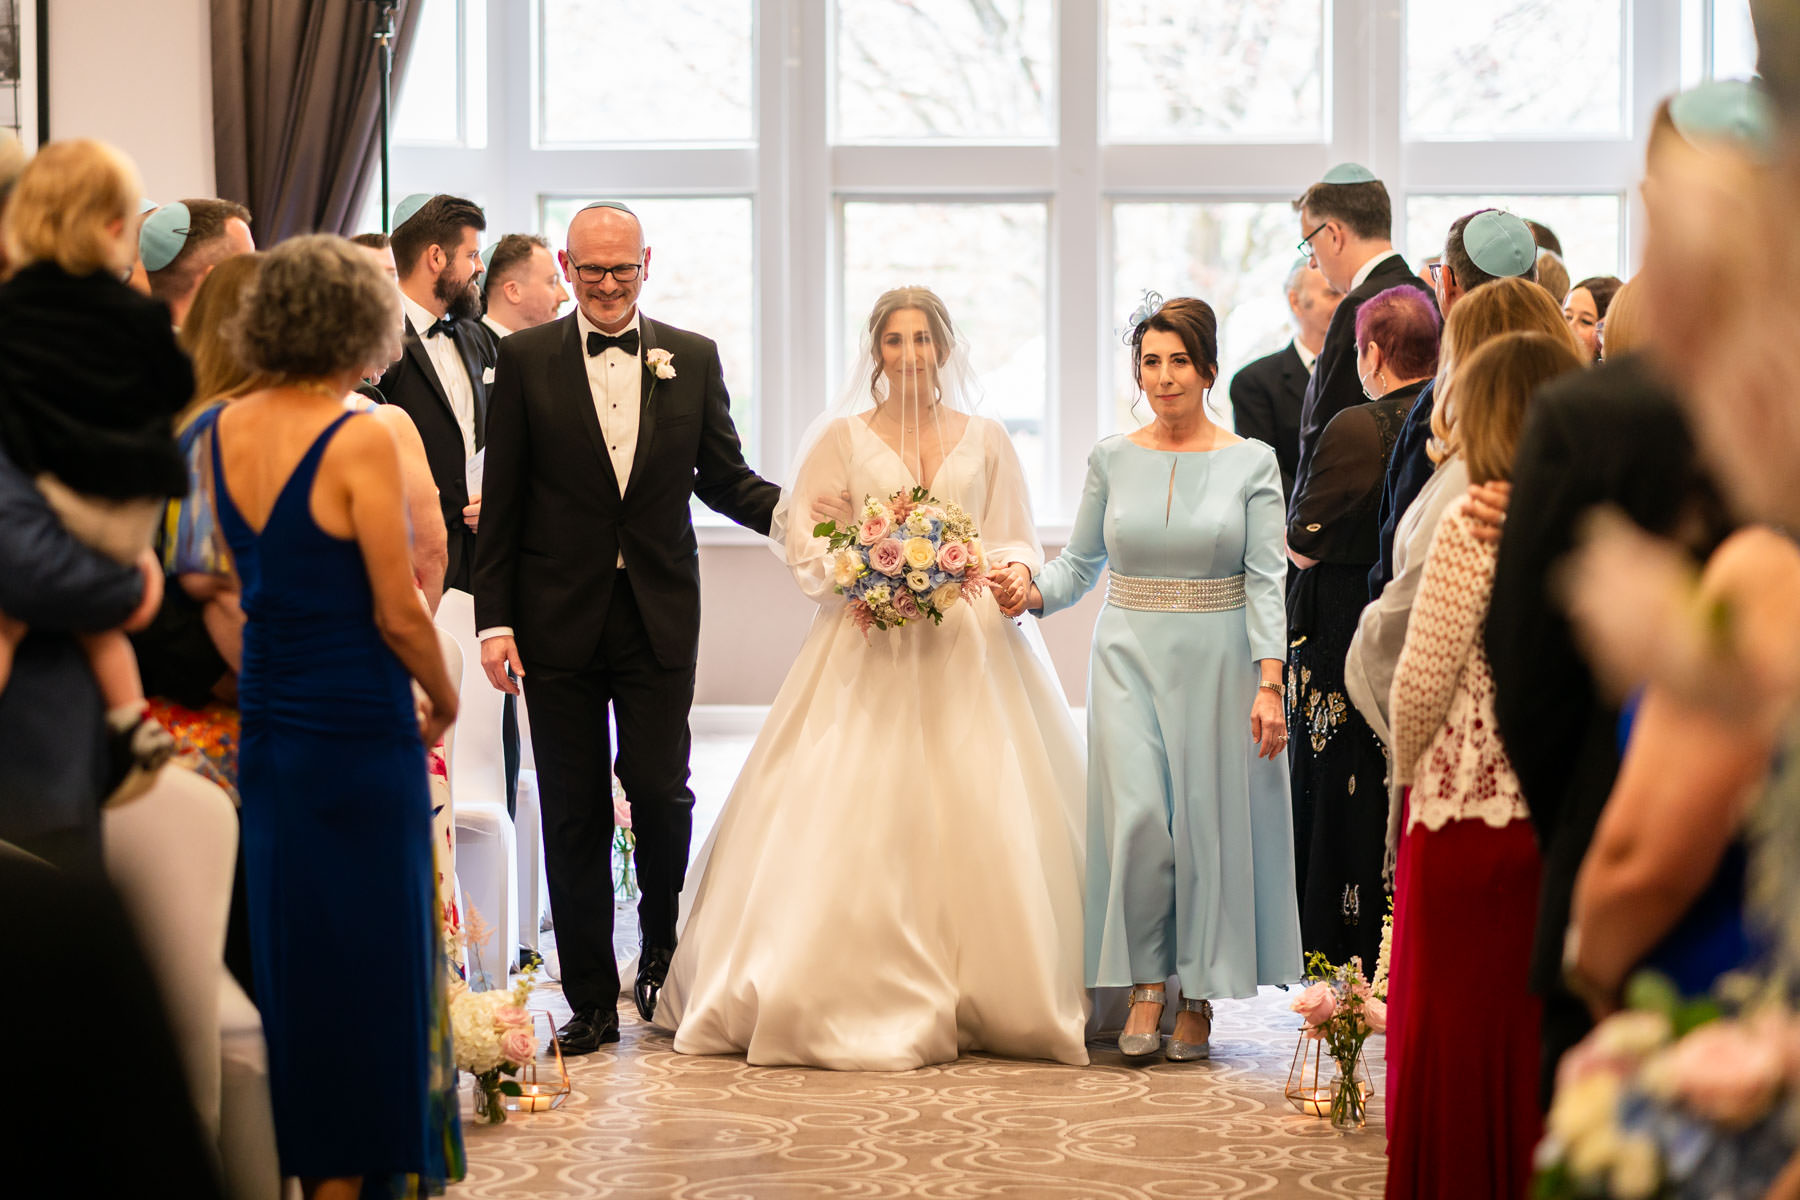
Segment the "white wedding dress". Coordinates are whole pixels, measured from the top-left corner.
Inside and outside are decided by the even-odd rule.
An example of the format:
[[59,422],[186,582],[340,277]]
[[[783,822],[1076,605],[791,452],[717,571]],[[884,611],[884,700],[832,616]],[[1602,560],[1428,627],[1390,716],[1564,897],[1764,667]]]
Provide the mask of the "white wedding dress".
[[[821,607],[711,836],[688,874],[686,924],[655,1014],[682,1054],[745,1054],[752,1065],[798,1064],[850,1070],[905,1070],[953,1060],[967,1050],[1085,1065],[1086,994],[1082,984],[1082,881],[1085,773],[1080,737],[1048,663],[990,596],[955,606],[943,622],[861,635],[846,618],[825,563],[826,542],[795,521],[784,546],[796,580]],[[1043,565],[1017,457],[1001,425],[973,415],[930,486],[933,497],[962,504],[978,525],[989,561]],[[857,416],[834,421],[804,461],[788,494],[885,497],[914,483],[900,457]]]

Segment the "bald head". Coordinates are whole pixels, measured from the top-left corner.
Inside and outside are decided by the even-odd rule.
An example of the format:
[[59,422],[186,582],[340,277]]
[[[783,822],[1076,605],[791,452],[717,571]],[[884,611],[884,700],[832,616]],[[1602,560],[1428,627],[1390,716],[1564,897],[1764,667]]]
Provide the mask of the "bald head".
[[[617,208],[598,206],[580,210],[569,224],[565,250],[558,255],[565,276],[583,314],[597,327],[607,332],[619,331],[632,321],[638,296],[648,276],[650,250],[644,243],[642,226],[635,215]],[[592,277],[602,268],[618,268],[632,277],[624,281],[612,272],[593,280],[581,278],[584,273]]]

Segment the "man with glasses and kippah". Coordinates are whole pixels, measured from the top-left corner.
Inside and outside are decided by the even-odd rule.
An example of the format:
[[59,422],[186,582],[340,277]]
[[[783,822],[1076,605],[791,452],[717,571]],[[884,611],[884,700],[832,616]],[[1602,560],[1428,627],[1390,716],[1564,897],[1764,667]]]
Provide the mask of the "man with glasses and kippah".
[[[642,315],[637,303],[652,261],[639,220],[624,203],[605,201],[586,206],[571,220],[560,265],[578,304],[573,314],[503,338],[491,390],[482,520],[473,582],[482,664],[493,686],[512,695],[522,683],[530,704],[561,978],[573,1015],[558,1035],[564,1053],[587,1053],[618,1039],[619,976],[613,948],[612,776],[615,770],[632,808],[643,948],[635,986],[638,1011],[649,1020],[675,948],[677,907],[687,865],[694,798],[689,786],[689,728],[700,626],[699,556],[689,508],[692,496],[744,526],[766,534],[781,488],[757,476],[745,462],[714,341]],[[609,711],[618,736],[616,763],[609,738]]]

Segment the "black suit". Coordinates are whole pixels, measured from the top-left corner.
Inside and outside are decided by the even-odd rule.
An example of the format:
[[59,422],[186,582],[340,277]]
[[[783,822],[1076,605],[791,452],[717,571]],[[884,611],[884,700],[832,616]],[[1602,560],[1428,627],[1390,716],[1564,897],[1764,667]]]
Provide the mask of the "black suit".
[[0,694],[0,837],[70,870],[100,871],[99,808],[109,769],[102,697],[86,657],[73,635],[117,628],[144,598],[142,576],[136,567],[121,566],[73,540],[35,486],[4,454],[0,454],[0,610],[29,625],[30,631],[17,647],[8,684]]
[[1345,409],[1368,401],[1357,376],[1355,334],[1356,312],[1365,301],[1394,286],[1409,285],[1431,297],[1430,291],[1397,252],[1377,263],[1363,283],[1349,291],[1334,312],[1305,392],[1300,421],[1298,461],[1295,473],[1296,485],[1306,477],[1321,433],[1332,418]]
[[1556,1062],[1590,1027],[1585,1007],[1561,987],[1560,963],[1575,879],[1618,771],[1618,709],[1601,697],[1561,606],[1547,591],[1555,566],[1571,550],[1582,515],[1597,504],[1615,504],[1646,529],[1667,533],[1685,516],[1699,514],[1708,546],[1724,535],[1710,488],[1703,479],[1679,403],[1639,360],[1629,358],[1550,383],[1536,398],[1515,459],[1512,495],[1499,553],[1485,637],[1495,688],[1498,727],[1527,802],[1544,860],[1532,970],[1532,988],[1543,997],[1544,1094],[1547,1099]]
[[1230,383],[1230,397],[1237,434],[1261,441],[1274,448],[1283,483],[1284,498],[1291,498],[1298,458],[1300,417],[1310,374],[1292,340],[1283,349],[1253,361],[1239,370]]
[[[612,946],[611,809],[607,717],[610,706],[620,739],[616,770],[631,805],[641,897],[639,912],[646,952],[674,947],[677,904],[688,855],[693,797],[688,787],[688,729],[700,624],[699,556],[689,508],[692,495],[739,523],[766,533],[780,491],[745,465],[716,348],[712,340],[641,317],[640,416],[635,454],[623,496],[595,407],[577,315],[563,318],[502,340],[489,411],[483,507],[474,581],[478,628],[513,627],[525,673],[546,834],[547,866],[565,993],[575,1011],[613,1010],[619,987]],[[675,378],[658,380],[643,363],[650,348],[670,350]]]
[[[408,318],[402,356],[382,377],[379,395],[409,414],[420,434],[437,488],[447,533],[448,555],[444,587],[470,590],[475,540],[461,513],[469,502],[465,472],[467,453],[461,430],[444,388],[420,337]],[[456,320],[456,345],[468,374],[474,400],[474,441],[476,450],[484,448],[487,405],[483,374],[494,365],[492,338],[477,320]]]

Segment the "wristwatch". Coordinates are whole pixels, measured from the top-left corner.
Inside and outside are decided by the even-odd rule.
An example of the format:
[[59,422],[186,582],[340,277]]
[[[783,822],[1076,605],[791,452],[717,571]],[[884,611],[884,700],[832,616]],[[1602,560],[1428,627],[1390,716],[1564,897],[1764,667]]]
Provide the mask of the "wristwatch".
[[1260,689],[1266,689],[1274,692],[1280,698],[1285,700],[1285,685],[1281,683],[1265,680],[1261,680],[1258,685]]

